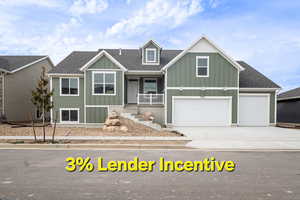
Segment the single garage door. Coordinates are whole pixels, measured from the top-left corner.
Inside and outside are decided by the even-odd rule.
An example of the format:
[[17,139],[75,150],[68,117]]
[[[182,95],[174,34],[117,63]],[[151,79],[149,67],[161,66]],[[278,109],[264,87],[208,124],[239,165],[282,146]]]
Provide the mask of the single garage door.
[[173,97],[173,124],[176,126],[227,126],[231,125],[231,97]]
[[268,126],[269,124],[269,114],[270,102],[270,98],[269,94],[240,94],[239,101],[239,125],[242,126]]

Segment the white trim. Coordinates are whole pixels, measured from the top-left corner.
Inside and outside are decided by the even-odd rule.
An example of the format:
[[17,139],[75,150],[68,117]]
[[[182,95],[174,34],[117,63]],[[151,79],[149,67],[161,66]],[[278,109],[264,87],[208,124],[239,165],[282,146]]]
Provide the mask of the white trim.
[[148,41],[141,47],[142,49],[146,47],[145,46],[149,44],[151,42],[159,49],[163,49],[158,45],[157,41],[156,43],[153,39],[151,39]]
[[[117,87],[116,80],[116,72],[114,71],[92,71],[92,95],[95,96],[115,96],[116,94]],[[112,94],[106,94],[105,91],[105,84],[106,86],[105,79],[105,74],[113,74],[114,76],[114,93]],[[95,84],[94,79],[94,75],[96,74],[104,74],[103,77],[103,94],[100,94],[94,93],[94,88],[95,90],[94,86]],[[111,84],[113,83],[108,83]]]
[[57,73],[48,73],[48,76],[52,77],[50,76],[55,76],[70,77],[74,77],[72,76],[77,77],[82,77],[85,75],[83,74],[71,74]]
[[[266,124],[270,125],[271,124],[270,121],[270,114],[271,98],[270,99],[271,95],[270,93],[240,93],[239,96],[267,96],[268,98],[268,106],[267,111],[268,119],[268,123]],[[239,118],[238,125],[239,127],[240,125],[240,120]],[[256,125],[246,125],[249,126],[258,126]],[[239,113],[240,109],[238,106],[238,111]]]
[[[157,61],[157,49],[155,48],[145,48],[145,54],[146,52],[145,61],[147,63],[151,63],[151,64],[155,63],[159,63]],[[152,61],[149,60],[148,55],[148,51],[154,51],[154,60]]]
[[85,105],[86,108],[103,108],[101,107],[105,108],[109,108],[110,105]]
[[240,91],[247,91],[245,92],[250,91],[248,92],[253,91],[265,91],[265,92],[269,91],[273,91],[280,90],[280,88],[239,88]]
[[[80,94],[80,82],[79,84],[80,80],[79,77],[60,77],[60,86],[59,84],[60,92],[60,96],[79,96]],[[78,93],[76,94],[62,94],[62,79],[75,79],[77,80],[77,85]],[[69,87],[70,85],[70,80],[69,81]]]
[[[51,108],[50,111],[50,123],[53,124],[53,108]],[[53,81],[51,76],[50,78],[50,92],[52,92],[53,86],[53,82],[52,84]],[[50,102],[53,102],[53,94],[50,98]]]
[[125,74],[126,73],[122,72],[122,105],[124,108],[125,104]]
[[200,40],[205,40],[217,49],[222,56],[228,61],[236,68],[240,71],[242,71],[245,69],[233,59],[229,56],[220,48],[215,45],[212,41],[207,38],[207,36],[201,36],[199,39],[192,43],[193,44],[179,54],[165,65],[162,69],[164,71],[174,64],[176,62],[182,57],[186,54],[187,54],[189,50],[195,46]]
[[[229,121],[227,125],[227,126],[231,126],[232,124],[232,114],[233,116],[232,109],[232,96],[202,96],[204,97],[198,96],[172,96],[172,125],[175,125],[174,120],[175,100],[178,99],[225,99],[230,101],[229,104],[229,109],[230,113]],[[209,124],[209,126],[214,126],[213,124]]]
[[88,69],[85,71],[122,71],[124,70],[116,69],[97,69],[91,68],[93,69]]
[[161,71],[150,71],[134,70],[128,70],[126,73],[126,75],[161,75],[164,73]]
[[[80,120],[80,109],[78,108],[62,108],[58,109],[60,110],[60,123],[65,124],[79,124]],[[63,110],[72,111],[76,110],[77,111],[77,115],[78,117],[77,121],[62,121],[62,112]]]
[[[300,96],[295,96],[293,97],[280,98],[280,97],[276,100],[278,101],[291,100],[296,99],[300,99]],[[276,94],[276,96],[277,96],[277,95]]]
[[10,72],[10,73],[14,73],[21,70],[26,68],[37,63],[49,58],[47,55],[46,57],[44,57],[35,61],[25,65]]
[[158,78],[143,78],[143,94],[147,94],[145,92],[145,81],[148,80],[155,80],[156,82],[156,95],[158,92]]
[[84,71],[84,123],[86,123],[86,106],[85,108],[86,104],[86,93],[87,89],[86,84],[86,71]]
[[[209,77],[209,56],[196,56],[196,77]],[[207,66],[198,66],[199,62],[198,64],[198,59],[207,59]],[[207,74],[205,75],[198,75],[198,68],[206,68],[207,70]]]
[[104,50],[103,50],[100,52],[90,60],[84,65],[80,68],[80,71],[84,71],[85,70],[90,66],[100,59],[101,57],[105,55],[109,59],[121,69],[121,70],[126,71],[128,70],[114,58],[107,52]]
[[165,89],[176,90],[237,90],[240,88],[236,87],[168,87]]

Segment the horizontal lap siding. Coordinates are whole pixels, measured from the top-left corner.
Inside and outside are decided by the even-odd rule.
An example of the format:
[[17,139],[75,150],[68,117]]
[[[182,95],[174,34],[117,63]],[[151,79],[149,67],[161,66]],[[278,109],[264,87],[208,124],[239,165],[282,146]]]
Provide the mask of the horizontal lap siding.
[[[168,69],[168,78],[167,83],[168,87],[238,87],[237,82],[238,70],[220,55],[217,53],[189,53],[184,56]],[[196,56],[209,56],[209,77],[196,77]]]
[[259,93],[264,94],[270,94],[270,120],[269,118],[270,122],[271,123],[275,123],[275,94],[276,96],[275,91],[273,92],[263,92],[259,91],[257,92],[253,91],[249,92],[243,92],[245,91],[239,93],[242,93],[240,94],[245,93],[256,93],[261,94]]
[[108,113],[108,109],[104,107],[89,107],[87,108],[86,109],[86,123],[104,123]]
[[56,77],[53,77],[52,80],[52,86],[54,90],[53,100],[54,104],[54,106],[52,114],[53,116],[52,115],[53,122],[57,111],[57,122],[60,122],[60,108],[79,108],[79,121],[80,123],[84,123],[84,82],[83,78],[79,78],[80,82],[80,92],[79,96],[60,96],[60,78]]
[[[172,123],[172,97],[175,96],[231,96],[232,98],[232,123],[237,123],[237,95],[238,91],[236,90],[226,90],[228,91],[220,90],[205,90],[207,91],[199,90],[182,90],[184,91],[176,90],[170,90],[170,89],[166,92],[168,93],[167,104],[167,123]],[[201,114],[201,112],[198,113]]]

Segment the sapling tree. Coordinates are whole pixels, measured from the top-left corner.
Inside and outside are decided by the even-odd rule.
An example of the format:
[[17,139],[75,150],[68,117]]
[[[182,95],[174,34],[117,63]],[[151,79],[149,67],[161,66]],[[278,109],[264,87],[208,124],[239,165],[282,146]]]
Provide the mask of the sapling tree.
[[39,81],[38,81],[36,89],[32,91],[32,100],[31,98],[32,103],[36,106],[37,110],[41,111],[42,112],[43,132],[43,140],[45,143],[45,138],[46,134],[45,129],[45,113],[50,112],[50,111],[53,107],[53,102],[51,102],[51,98],[53,95],[53,91],[50,91],[49,86],[48,88],[49,81],[46,76],[46,72],[45,67],[43,67]]

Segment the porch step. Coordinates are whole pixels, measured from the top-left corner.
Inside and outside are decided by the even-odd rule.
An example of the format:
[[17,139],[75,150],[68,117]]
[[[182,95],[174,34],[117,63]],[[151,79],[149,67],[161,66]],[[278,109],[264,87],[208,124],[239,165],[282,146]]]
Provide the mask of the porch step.
[[120,114],[122,118],[123,117],[129,119],[135,122],[143,125],[154,129],[158,131],[159,131],[163,128],[159,125],[160,124],[154,123],[151,121],[146,121],[143,119],[139,117],[138,116],[137,114],[133,114],[124,112]]

